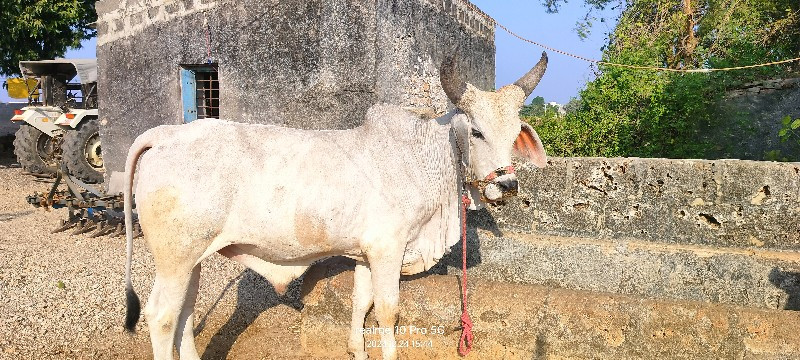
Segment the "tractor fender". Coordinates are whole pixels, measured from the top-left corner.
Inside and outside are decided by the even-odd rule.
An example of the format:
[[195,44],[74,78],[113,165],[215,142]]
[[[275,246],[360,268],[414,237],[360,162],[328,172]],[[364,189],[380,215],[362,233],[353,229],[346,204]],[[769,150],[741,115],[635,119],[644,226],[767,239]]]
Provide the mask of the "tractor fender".
[[45,106],[29,106],[21,108],[22,114],[18,115],[14,115],[11,119],[12,122],[22,121],[32,126],[50,136],[55,136],[62,128],[57,125],[56,120],[62,115],[62,111],[59,107]]
[[66,129],[73,129],[77,127],[82,121],[88,117],[92,117],[94,118],[98,117],[98,109],[71,109],[69,112],[61,114],[55,122],[55,124],[61,126]]

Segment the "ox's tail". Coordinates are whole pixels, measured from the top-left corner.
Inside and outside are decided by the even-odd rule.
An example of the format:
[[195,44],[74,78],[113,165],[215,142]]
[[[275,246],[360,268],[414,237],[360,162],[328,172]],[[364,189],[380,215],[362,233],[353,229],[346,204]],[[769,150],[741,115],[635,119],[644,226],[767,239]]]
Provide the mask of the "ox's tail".
[[139,298],[133,288],[131,277],[131,268],[133,245],[133,223],[132,212],[133,200],[132,191],[135,170],[139,157],[147,150],[152,147],[155,141],[154,131],[150,130],[141,135],[135,140],[128,153],[125,167],[124,190],[124,208],[126,239],[126,268],[125,272],[126,292],[126,301],[127,309],[126,314],[125,327],[129,332],[133,332],[140,317],[141,310],[141,306]]

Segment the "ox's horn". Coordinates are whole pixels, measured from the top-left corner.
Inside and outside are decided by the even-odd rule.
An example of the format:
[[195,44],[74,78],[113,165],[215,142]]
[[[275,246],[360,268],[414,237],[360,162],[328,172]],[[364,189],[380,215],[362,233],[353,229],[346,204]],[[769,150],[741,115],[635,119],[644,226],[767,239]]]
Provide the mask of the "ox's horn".
[[526,98],[529,96],[538,84],[545,72],[547,66],[548,58],[546,52],[543,52],[541,58],[537,64],[527,73],[514,83],[516,85],[523,89]]
[[459,52],[456,49],[451,56],[447,56],[442,63],[440,71],[440,79],[442,87],[450,101],[457,106],[462,96],[467,88],[467,84],[462,78],[458,68],[456,58]]

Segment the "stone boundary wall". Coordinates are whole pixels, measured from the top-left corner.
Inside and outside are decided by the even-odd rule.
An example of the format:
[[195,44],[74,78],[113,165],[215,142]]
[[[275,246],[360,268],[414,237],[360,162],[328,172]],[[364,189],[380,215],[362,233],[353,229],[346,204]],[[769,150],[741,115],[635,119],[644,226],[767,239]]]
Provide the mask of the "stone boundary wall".
[[702,131],[699,137],[701,141],[706,141],[714,146],[705,150],[704,156],[711,159],[728,158],[755,160],[779,160],[800,161],[800,145],[795,141],[782,141],[779,135],[782,125],[782,119],[788,116],[792,119],[800,118],[800,77],[774,79],[745,84],[740,88],[728,91],[717,106],[714,124]]
[[726,98],[732,98],[744,95],[767,94],[774,93],[775,91],[795,88],[800,87],[800,78],[787,78],[785,79],[775,79],[743,84],[739,89],[731,90],[726,93]]
[[731,160],[687,160],[620,158],[551,158],[543,170],[524,164],[519,170],[521,195],[504,206],[491,208],[491,215],[499,228],[521,233],[551,236],[605,239],[634,239],[659,243],[787,250],[800,250],[800,163],[786,163]]
[[[619,158],[551,158],[547,167],[541,170],[529,165],[519,165],[520,195],[503,205],[471,213],[468,217],[468,264],[471,277],[493,282],[538,285],[582,291],[623,294],[646,298],[719,303],[757,308],[800,310],[800,191],[800,164],[730,160],[719,161]],[[437,273],[459,274],[461,264],[461,245],[456,245],[451,253],[433,270]]]

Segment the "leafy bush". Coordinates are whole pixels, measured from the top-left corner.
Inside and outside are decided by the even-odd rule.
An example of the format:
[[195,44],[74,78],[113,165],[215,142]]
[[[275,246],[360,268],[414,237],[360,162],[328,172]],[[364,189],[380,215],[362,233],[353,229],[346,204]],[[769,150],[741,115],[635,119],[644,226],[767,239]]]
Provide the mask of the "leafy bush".
[[[777,66],[725,72],[680,73],[630,69],[601,65],[595,78],[581,91],[579,106],[563,118],[528,117],[528,121],[535,125],[549,153],[558,156],[628,156],[684,158],[705,158],[716,145],[705,135],[710,129],[731,126],[730,120],[719,117],[719,104],[726,90],[754,80],[779,76],[791,70],[790,66]],[[713,0],[697,1],[629,0],[622,2],[626,7],[604,51],[603,60],[607,62],[685,69],[708,69],[761,63],[800,56],[800,2],[781,0]],[[593,1],[607,5],[613,1]]]

